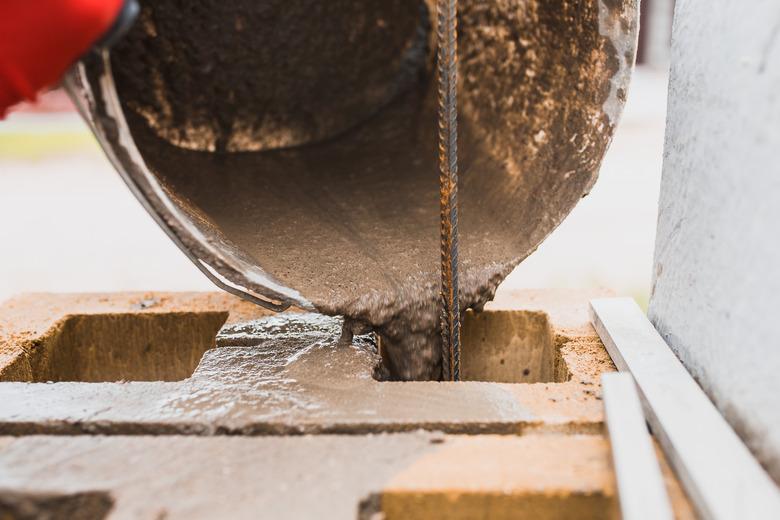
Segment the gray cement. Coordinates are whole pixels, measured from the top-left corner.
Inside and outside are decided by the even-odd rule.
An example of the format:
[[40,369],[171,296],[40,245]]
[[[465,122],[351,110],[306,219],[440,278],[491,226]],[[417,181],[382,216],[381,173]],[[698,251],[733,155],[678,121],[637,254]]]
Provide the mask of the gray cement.
[[665,155],[655,259],[655,279],[649,314],[656,327],[770,473],[780,484],[780,351],[777,347],[777,303],[780,292],[780,241],[777,228],[780,217],[780,168],[777,156],[780,145],[780,6],[775,0],[762,0],[745,3],[696,0],[677,3],[674,30]]

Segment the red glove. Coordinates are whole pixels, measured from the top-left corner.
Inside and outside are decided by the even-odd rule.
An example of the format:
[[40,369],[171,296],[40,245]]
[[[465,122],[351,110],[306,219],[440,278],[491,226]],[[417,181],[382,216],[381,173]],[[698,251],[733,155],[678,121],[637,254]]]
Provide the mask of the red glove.
[[70,66],[86,53],[103,37],[109,35],[119,22],[129,26],[127,17],[134,18],[138,8],[134,0],[126,4],[125,0],[0,0],[0,120],[11,106],[23,100],[34,100],[38,91],[57,82]]

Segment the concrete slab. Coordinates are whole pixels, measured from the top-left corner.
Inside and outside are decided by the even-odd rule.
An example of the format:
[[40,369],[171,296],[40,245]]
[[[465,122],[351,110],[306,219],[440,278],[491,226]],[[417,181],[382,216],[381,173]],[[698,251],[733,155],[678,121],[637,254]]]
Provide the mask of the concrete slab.
[[[602,431],[603,417],[598,378],[602,372],[615,369],[588,320],[586,298],[561,293],[538,299],[538,292],[516,293],[516,311],[509,306],[465,320],[466,333],[473,322],[513,313],[534,319],[515,319],[514,325],[531,323],[539,344],[555,352],[565,369],[557,371],[563,382],[521,384],[480,382],[448,383],[383,383],[372,378],[378,355],[369,337],[359,337],[350,345],[340,344],[340,320],[311,314],[288,313],[246,322],[260,311],[223,295],[136,295],[101,296],[23,297],[2,307],[4,353],[19,359],[29,359],[36,345],[48,345],[55,358],[58,331],[75,316],[113,316],[119,320],[144,316],[161,320],[228,320],[216,339],[217,349],[207,349],[215,340],[202,333],[199,344],[205,353],[192,376],[177,382],[114,382],[0,383],[0,433],[16,435],[51,433],[151,434],[275,434],[395,432],[422,429],[461,433],[513,433],[539,431],[590,433]],[[144,339],[164,350],[180,338],[167,336],[167,328],[150,326]],[[157,364],[166,357],[138,354],[134,362]],[[518,378],[532,380],[531,369],[518,366]],[[554,320],[558,315],[568,317],[560,327]],[[522,337],[525,330],[512,328],[512,335]],[[113,351],[110,342],[94,348]],[[83,344],[74,336],[74,353]],[[20,372],[9,371],[12,380]],[[115,359],[109,352],[103,359]],[[539,319],[547,320],[540,328]]]

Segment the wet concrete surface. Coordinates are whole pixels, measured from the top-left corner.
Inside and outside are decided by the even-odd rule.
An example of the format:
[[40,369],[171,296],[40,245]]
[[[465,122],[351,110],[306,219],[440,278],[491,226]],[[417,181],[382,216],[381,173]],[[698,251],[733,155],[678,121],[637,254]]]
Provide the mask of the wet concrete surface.
[[[314,314],[290,313],[247,321],[235,315],[217,337],[217,348],[206,351],[192,377],[179,382],[65,383],[0,383],[0,433],[17,435],[43,433],[164,434],[291,434],[341,432],[358,433],[408,431],[420,428],[453,432],[488,432],[555,431],[594,432],[603,427],[598,377],[601,372],[614,369],[582,309],[585,300],[559,295],[545,301],[515,296],[514,311],[538,313],[545,308],[550,309],[550,325],[571,379],[564,383],[500,384],[485,382],[444,383],[430,382],[400,383],[378,381],[373,377],[378,358],[375,345],[368,337],[356,337],[351,344],[341,342],[341,320]],[[14,334],[5,339],[6,352],[12,350]],[[94,313],[99,309],[98,295],[92,301]],[[165,307],[183,310],[169,299]],[[106,308],[116,313],[118,307],[109,303]],[[23,314],[23,309],[16,306],[14,312]],[[199,306],[190,302],[190,312]]]

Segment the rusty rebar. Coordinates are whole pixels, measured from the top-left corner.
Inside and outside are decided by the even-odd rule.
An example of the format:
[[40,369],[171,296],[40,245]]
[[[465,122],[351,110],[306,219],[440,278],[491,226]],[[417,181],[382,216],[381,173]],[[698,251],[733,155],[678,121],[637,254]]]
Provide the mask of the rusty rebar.
[[458,295],[458,218],[457,189],[458,172],[457,157],[457,0],[438,0],[437,7],[439,126],[440,206],[441,210],[441,269],[442,335],[443,343],[442,356],[443,380],[459,381],[460,333],[460,313]]

